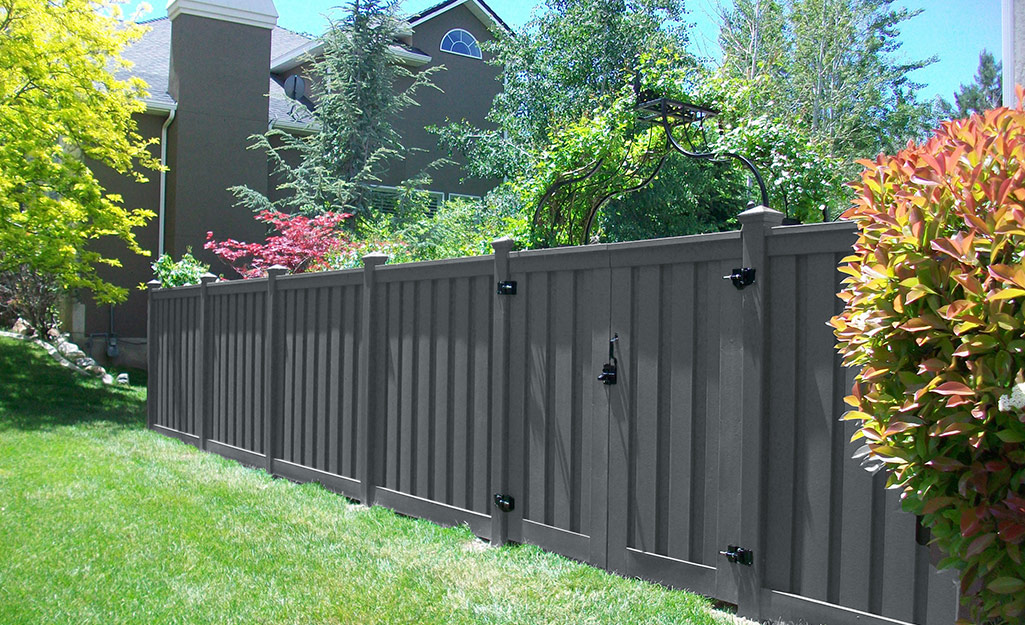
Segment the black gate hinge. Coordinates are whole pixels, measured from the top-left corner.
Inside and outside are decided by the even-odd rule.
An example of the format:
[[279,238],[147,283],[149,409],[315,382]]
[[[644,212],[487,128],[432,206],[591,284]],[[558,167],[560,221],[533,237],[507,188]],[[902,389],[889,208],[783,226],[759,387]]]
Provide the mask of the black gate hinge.
[[515,507],[515,500],[513,496],[507,494],[497,493],[493,495],[494,501],[496,507],[503,512],[511,512]]
[[497,285],[497,294],[502,295],[515,295],[517,291],[517,281],[499,281]]
[[749,566],[753,566],[753,551],[745,548],[734,545],[728,545],[727,550],[718,552],[722,555],[725,556],[730,563],[738,563],[742,565]]
[[739,291],[755,282],[755,268],[743,267],[741,268],[733,268],[731,274],[722,277],[724,280],[729,279]]

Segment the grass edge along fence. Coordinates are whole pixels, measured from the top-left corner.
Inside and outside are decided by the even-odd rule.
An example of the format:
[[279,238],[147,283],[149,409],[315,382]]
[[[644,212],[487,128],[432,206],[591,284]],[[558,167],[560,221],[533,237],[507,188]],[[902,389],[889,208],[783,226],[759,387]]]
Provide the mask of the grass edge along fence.
[[851,222],[781,227],[781,213],[760,207],[742,213],[740,231],[617,244],[512,252],[512,240],[498,240],[491,256],[388,266],[382,255],[369,255],[362,270],[319,273],[151,290],[149,300],[149,428],[293,481],[314,481],[352,498],[446,525],[464,524],[493,543],[528,542],[608,570],[691,590],[736,605],[742,617],[829,623],[952,625],[956,615],[956,573],[936,571],[927,533],[899,505],[899,494],[851,461],[853,424],[838,421],[854,374],[840,366],[828,320],[840,308],[838,263],[856,237]]

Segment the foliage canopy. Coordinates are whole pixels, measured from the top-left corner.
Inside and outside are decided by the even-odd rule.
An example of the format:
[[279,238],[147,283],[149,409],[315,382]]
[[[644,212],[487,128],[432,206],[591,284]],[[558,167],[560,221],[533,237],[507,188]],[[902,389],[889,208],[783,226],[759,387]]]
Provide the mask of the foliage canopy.
[[118,259],[102,257],[89,243],[102,235],[121,239],[130,251],[144,254],[131,231],[153,216],[150,211],[125,209],[119,195],[105,193],[87,162],[101,163],[138,180],[145,180],[132,166],[160,167],[147,149],[148,143],[137,134],[132,114],[143,111],[144,83],[136,79],[118,81],[112,72],[126,65],[120,58],[121,49],[141,35],[142,27],[119,21],[119,7],[109,0],[63,0],[43,3],[31,0],[1,0],[0,5],[0,270],[27,270],[52,276],[60,287],[90,289],[98,301],[113,302],[124,298],[126,290],[103,281],[97,274],[97,265],[120,266]]

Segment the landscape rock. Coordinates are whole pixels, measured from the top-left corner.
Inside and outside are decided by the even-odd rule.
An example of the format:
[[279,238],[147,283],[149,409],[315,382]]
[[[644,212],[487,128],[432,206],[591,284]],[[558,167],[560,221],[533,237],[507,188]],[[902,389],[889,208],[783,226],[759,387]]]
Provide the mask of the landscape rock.
[[23,318],[18,318],[11,330],[15,333],[26,337],[35,335],[35,331]]
[[97,364],[95,360],[89,357],[84,356],[74,359],[74,362],[78,367],[86,369]]
[[116,380],[118,384],[126,385],[130,384],[129,377],[129,373],[121,373],[117,375]]
[[90,365],[92,366],[85,367],[86,372],[96,377],[103,377],[106,373],[103,367],[96,364]]

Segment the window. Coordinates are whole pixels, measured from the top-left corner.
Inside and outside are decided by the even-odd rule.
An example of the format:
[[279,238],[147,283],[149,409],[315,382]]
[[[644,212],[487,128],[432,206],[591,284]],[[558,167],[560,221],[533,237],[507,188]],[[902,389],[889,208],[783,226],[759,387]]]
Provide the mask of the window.
[[457,28],[449,31],[443,38],[441,45],[442,51],[478,59],[482,58],[481,50],[477,41],[472,34],[462,29]]
[[[402,196],[403,190],[397,187],[381,185],[371,185],[370,198],[371,204],[377,209],[387,213],[394,213],[398,206]],[[436,211],[445,200],[445,196],[444,192],[426,190],[422,192],[426,192],[429,197],[428,202],[428,208],[431,212]]]

